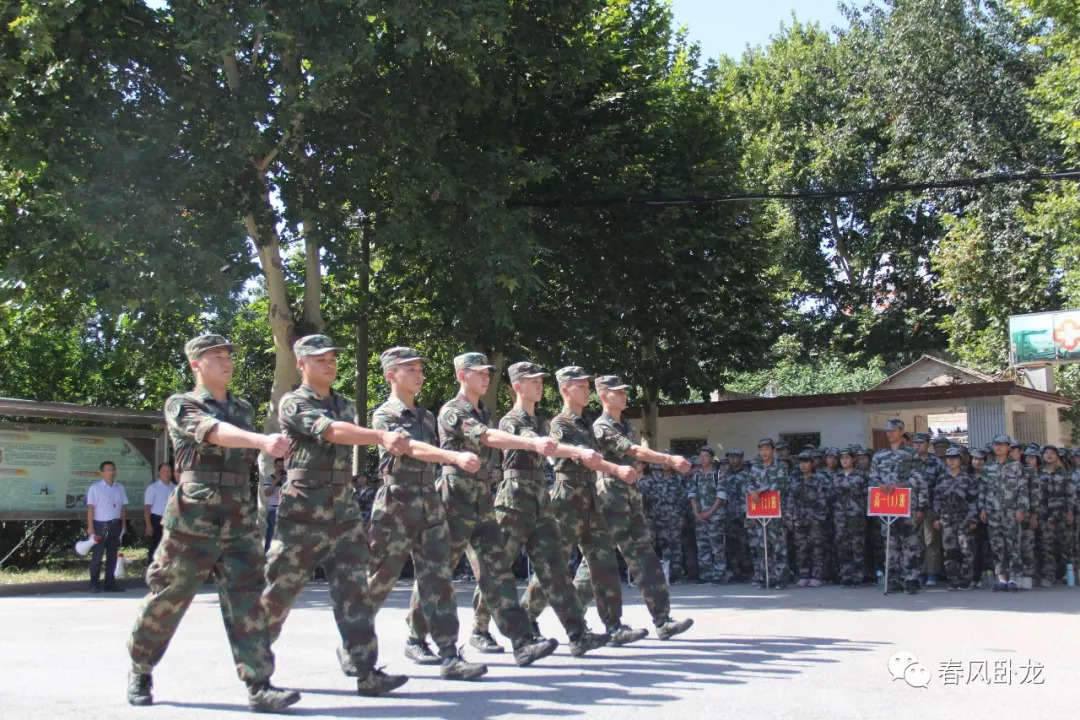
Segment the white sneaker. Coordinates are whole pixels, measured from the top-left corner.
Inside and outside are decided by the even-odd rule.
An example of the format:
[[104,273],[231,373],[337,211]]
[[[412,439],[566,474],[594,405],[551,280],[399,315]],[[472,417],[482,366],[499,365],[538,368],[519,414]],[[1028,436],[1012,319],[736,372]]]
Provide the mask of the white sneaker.
[[807,586],[814,588],[821,587],[823,583],[819,580],[815,579],[810,579]]
[[811,581],[807,579],[800,579],[796,584],[797,587],[801,587],[804,588],[810,585]]

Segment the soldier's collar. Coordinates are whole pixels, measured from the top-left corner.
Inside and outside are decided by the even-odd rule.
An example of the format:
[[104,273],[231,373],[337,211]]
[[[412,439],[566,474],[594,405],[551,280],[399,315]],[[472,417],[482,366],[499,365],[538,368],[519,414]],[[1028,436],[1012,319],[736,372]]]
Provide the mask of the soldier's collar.
[[[217,401],[209,390],[201,384],[196,386],[194,393],[201,399],[205,401],[217,402]],[[226,402],[230,402],[234,399],[232,394],[227,388],[226,393]]]
[[414,400],[415,407],[409,408],[402,400],[392,393],[391,393],[386,402],[391,408],[400,413],[408,413],[417,414],[419,405],[416,405]]
[[304,394],[312,398],[322,401],[332,400],[336,394],[331,386],[329,395],[324,396],[318,393],[315,389],[308,385],[302,383],[295,392]]
[[475,405],[468,400],[464,393],[459,390],[459,391],[455,399],[458,400],[470,410],[475,410],[482,413],[486,408],[482,399],[479,399]]

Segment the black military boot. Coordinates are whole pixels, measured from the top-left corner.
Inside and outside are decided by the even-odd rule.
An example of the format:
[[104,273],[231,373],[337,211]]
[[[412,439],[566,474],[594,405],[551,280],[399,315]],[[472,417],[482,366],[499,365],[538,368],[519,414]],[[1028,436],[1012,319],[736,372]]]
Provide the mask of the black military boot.
[[643,628],[637,630],[625,624],[620,626],[610,633],[611,638],[608,644],[613,647],[618,647],[638,641],[648,636],[648,630]]
[[137,673],[131,670],[128,676],[127,699],[129,703],[134,706],[147,706],[152,704],[152,676],[148,674]]
[[694,621],[689,618],[679,621],[669,618],[666,622],[656,628],[657,636],[660,640],[667,640],[686,631],[692,626]]
[[440,677],[444,679],[469,681],[477,679],[487,673],[488,669],[486,665],[468,662],[460,653],[441,659]]
[[516,664],[520,667],[526,667],[543,658],[552,654],[558,645],[558,641],[554,639],[544,639],[529,635],[522,639],[514,649],[514,656]]
[[374,668],[366,677],[357,680],[357,691],[359,695],[374,697],[393,691],[406,683],[409,678],[403,675],[388,675],[378,668]]
[[606,646],[612,637],[607,633],[599,634],[586,631],[580,635],[571,639],[570,646],[570,652],[573,657],[580,657],[591,651]]

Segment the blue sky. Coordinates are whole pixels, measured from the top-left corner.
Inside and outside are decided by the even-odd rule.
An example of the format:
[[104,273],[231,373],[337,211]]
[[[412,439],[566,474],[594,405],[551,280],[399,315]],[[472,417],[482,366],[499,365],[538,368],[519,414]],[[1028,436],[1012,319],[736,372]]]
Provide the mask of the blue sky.
[[802,22],[818,22],[824,27],[845,26],[846,22],[838,8],[839,0],[671,0],[676,23],[688,26],[690,40],[701,44],[703,56],[707,58],[722,55],[740,56],[747,45],[765,44],[783,23],[790,24],[792,13]]

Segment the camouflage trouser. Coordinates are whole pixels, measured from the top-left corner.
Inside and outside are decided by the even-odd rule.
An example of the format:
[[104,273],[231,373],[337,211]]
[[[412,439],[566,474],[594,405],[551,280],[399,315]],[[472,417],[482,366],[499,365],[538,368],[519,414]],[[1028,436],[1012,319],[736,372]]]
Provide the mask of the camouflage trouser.
[[654,542],[654,548],[660,558],[669,563],[671,579],[685,577],[684,559],[682,549],[681,531],[675,518],[663,518],[660,523],[654,525],[652,534]]
[[282,489],[275,532],[266,561],[266,586],[262,595],[262,603],[267,612],[271,643],[276,642],[291,608],[316,567],[322,566],[328,582],[334,617],[345,649],[355,666],[360,677],[364,677],[374,668],[378,653],[374,625],[374,611],[368,597],[367,577],[369,565],[368,546],[359,517],[359,509],[348,486],[341,485],[329,486],[288,479]]
[[1031,528],[1029,518],[1026,518],[1021,527],[1020,552],[1023,575],[1032,578],[1037,578],[1038,568],[1036,556],[1036,531]]
[[[622,601],[617,561],[612,540],[597,506],[594,487],[594,474],[590,472],[558,473],[550,492],[550,506],[557,523],[564,557],[569,557],[576,545],[584,556],[577,572],[584,568],[588,571],[592,580],[587,584],[580,584],[574,579],[579,602],[584,612],[594,595],[601,619],[609,631],[621,625]],[[521,601],[531,620],[536,620],[546,607],[548,602],[546,590],[538,575],[532,578]]]
[[866,518],[862,515],[845,515],[837,514],[833,516],[834,536],[834,543],[838,575],[841,582],[859,583],[863,581],[865,569],[865,534]]
[[[559,527],[552,512],[548,491],[542,475],[539,471],[507,470],[499,488],[495,503],[495,513],[504,538],[504,550],[507,558],[516,558],[523,548],[527,552],[536,576],[545,589],[547,597],[572,641],[585,631],[584,613],[568,571],[568,556],[559,533]],[[478,588],[474,593],[474,632],[487,632],[491,614]]]
[[794,530],[799,578],[820,580],[823,576],[824,568],[824,540],[825,534],[821,525],[806,521],[796,521]]
[[890,532],[883,521],[881,525],[882,537],[888,536],[890,540],[888,549],[890,582],[898,578],[904,581],[917,581],[923,567],[923,539],[921,525],[916,524],[914,516],[909,518],[899,517],[892,525]]
[[934,528],[934,520],[938,518],[934,513],[929,511],[925,513],[922,529],[924,549],[924,571],[928,574],[939,574],[945,571],[943,563],[943,542],[942,533]]
[[[602,475],[596,481],[597,500],[605,525],[610,531],[614,544],[626,561],[629,575],[637,585],[654,623],[658,628],[669,620],[670,606],[669,587],[664,577],[661,563],[653,549],[650,534],[644,517],[641,498],[636,489],[617,478]],[[590,569],[583,563],[578,569],[574,582],[586,608],[590,599]]]
[[885,561],[884,535],[882,524],[879,520],[868,518],[865,527],[866,536],[865,553],[865,562],[869,564],[866,574],[867,579],[873,582],[877,569],[884,569]]
[[746,525],[750,539],[751,552],[753,557],[755,581],[763,584],[766,578],[765,561],[765,538],[767,533],[768,571],[769,582],[773,584],[782,584],[788,581],[788,565],[787,532],[786,523],[780,519],[773,519],[766,526],[755,519],[747,519]]
[[369,532],[370,552],[370,572],[368,579],[370,601],[376,613],[397,581],[408,558],[412,557],[415,582],[419,590],[419,611],[424,617],[442,657],[456,656],[459,624],[455,591],[451,580],[449,528],[445,511],[434,485],[433,473],[403,472],[386,476],[375,498]]
[[[500,632],[516,644],[531,634],[528,618],[518,601],[516,584],[510,569],[513,559],[506,556],[502,531],[496,520],[489,484],[486,479],[456,474],[457,469],[445,466],[437,485],[446,513],[449,530],[449,553],[447,567],[449,571],[456,567],[467,546],[471,546],[476,556],[476,578],[479,589],[491,609]],[[414,583],[407,620],[411,639],[422,640],[430,630],[423,610],[418,587]]]
[[697,552],[697,545],[694,527],[696,520],[693,515],[689,513],[684,514],[682,530],[679,531],[682,548],[682,553],[684,564],[684,575],[689,578],[700,578],[700,565]]
[[1023,574],[1023,561],[1020,548],[1020,524],[1016,522],[1013,512],[1009,512],[1000,516],[990,515],[988,525],[989,538],[994,565],[994,572],[999,576],[1008,576],[1009,579],[1018,580]]
[[951,581],[966,584],[974,581],[975,541],[974,531],[969,529],[963,518],[953,518],[945,515],[940,518],[942,527],[940,531],[944,560],[944,572]]
[[727,517],[726,528],[726,540],[727,564],[729,571],[733,573],[736,580],[744,581],[751,579],[753,572],[753,562],[745,516],[735,515]]
[[169,501],[163,518],[163,536],[146,574],[146,581],[150,591],[139,609],[128,647],[134,671],[149,674],[161,659],[191,601],[209,575],[213,577],[218,589],[221,610],[239,677],[247,683],[263,682],[271,676],[274,666],[266,615],[260,601],[264,580],[263,538],[256,519],[249,487],[224,487],[184,482],[178,485]]
[[722,509],[705,523],[697,522],[695,517],[695,533],[697,542],[699,569],[699,576],[701,580],[713,583],[724,583],[727,579],[726,520]]
[[1040,518],[1038,532],[1041,549],[1039,576],[1042,580],[1053,582],[1063,577],[1066,563],[1072,563],[1070,536],[1074,527],[1070,524],[1066,524],[1064,515],[1044,519]]

